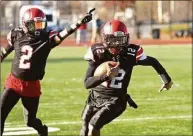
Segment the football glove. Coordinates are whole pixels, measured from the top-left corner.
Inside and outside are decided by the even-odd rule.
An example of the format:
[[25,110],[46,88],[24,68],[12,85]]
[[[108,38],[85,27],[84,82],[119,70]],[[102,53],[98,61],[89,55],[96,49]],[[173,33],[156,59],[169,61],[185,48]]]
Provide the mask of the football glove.
[[81,23],[82,24],[88,23],[88,22],[92,20],[92,12],[96,9],[94,8],[90,10],[85,17],[82,18]]
[[92,20],[92,14],[87,14],[86,16],[82,18],[81,23],[82,24],[88,23],[88,22]]
[[172,87],[173,83],[171,80],[170,82],[163,84],[159,91],[160,92],[162,92],[164,90],[168,90]]
[[128,93],[127,95],[127,101],[130,107],[132,107],[136,109],[137,107],[138,109],[138,106],[132,99]]

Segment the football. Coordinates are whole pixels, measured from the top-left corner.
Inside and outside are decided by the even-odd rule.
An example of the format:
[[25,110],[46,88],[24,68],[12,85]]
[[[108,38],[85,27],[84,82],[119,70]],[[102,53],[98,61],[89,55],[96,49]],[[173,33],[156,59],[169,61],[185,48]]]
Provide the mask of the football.
[[108,65],[112,67],[116,66],[117,64],[117,62],[113,61],[107,61],[99,65],[96,69],[94,73],[94,76],[99,76],[105,74],[107,71]]

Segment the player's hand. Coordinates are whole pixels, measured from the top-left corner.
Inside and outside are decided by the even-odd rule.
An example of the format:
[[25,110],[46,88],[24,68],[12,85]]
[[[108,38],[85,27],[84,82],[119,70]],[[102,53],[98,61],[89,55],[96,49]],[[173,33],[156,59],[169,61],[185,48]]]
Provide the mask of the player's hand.
[[128,93],[127,95],[127,101],[130,107],[132,107],[136,109],[137,107],[138,109],[138,106],[132,99]]
[[81,19],[81,24],[83,24],[87,23],[92,20],[92,14],[87,14],[86,16]]
[[162,85],[162,86],[159,91],[160,92],[162,92],[164,90],[168,90],[172,87],[173,83],[172,81],[171,81],[167,83]]
[[82,24],[88,23],[88,22],[92,20],[92,12],[96,9],[94,8],[90,10],[85,17],[82,18],[81,23]]
[[108,66],[107,71],[107,75],[109,78],[110,79],[111,79],[118,75],[118,72],[120,63],[118,61],[117,63],[113,68],[109,63]]

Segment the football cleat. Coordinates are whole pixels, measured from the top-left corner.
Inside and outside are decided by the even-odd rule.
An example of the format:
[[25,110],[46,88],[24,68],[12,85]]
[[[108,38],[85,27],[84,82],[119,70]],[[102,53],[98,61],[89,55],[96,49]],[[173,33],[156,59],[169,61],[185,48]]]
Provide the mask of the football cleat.
[[48,127],[45,125],[44,125],[41,133],[39,133],[39,136],[48,136]]

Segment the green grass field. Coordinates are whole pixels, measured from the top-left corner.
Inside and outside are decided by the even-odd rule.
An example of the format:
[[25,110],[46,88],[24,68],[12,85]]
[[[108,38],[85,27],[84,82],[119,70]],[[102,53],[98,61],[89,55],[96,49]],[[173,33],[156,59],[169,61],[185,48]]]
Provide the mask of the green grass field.
[[[158,91],[162,84],[160,78],[154,69],[150,67],[139,66],[135,67],[133,73],[128,91],[137,103],[139,107],[135,109],[128,107],[122,115],[114,121],[104,127],[101,132],[102,136],[130,136],[134,135],[141,136],[150,136],[170,135],[175,136],[184,135],[192,135],[192,51],[190,44],[185,46],[144,46],[144,49],[147,55],[156,57],[163,65],[171,76],[174,83],[173,87],[170,91],[166,91],[159,93]],[[38,114],[39,118],[50,127],[58,128],[61,130],[54,132],[50,132],[49,135],[74,136],[78,136],[81,125],[81,114],[88,92],[84,87],[83,81],[87,67],[87,62],[82,59],[87,49],[86,47],[67,47],[63,48],[59,47],[52,51],[48,59],[45,76],[41,83],[42,83],[42,93]],[[21,102],[19,101],[7,118],[6,123],[5,135],[9,135],[12,130],[15,135],[20,131],[10,129],[14,127],[20,128],[25,126]],[[11,60],[14,57],[12,53],[1,65],[1,88],[2,90],[6,75],[9,75]],[[23,134],[17,134],[21,136]],[[35,136],[37,134],[31,134]]]

